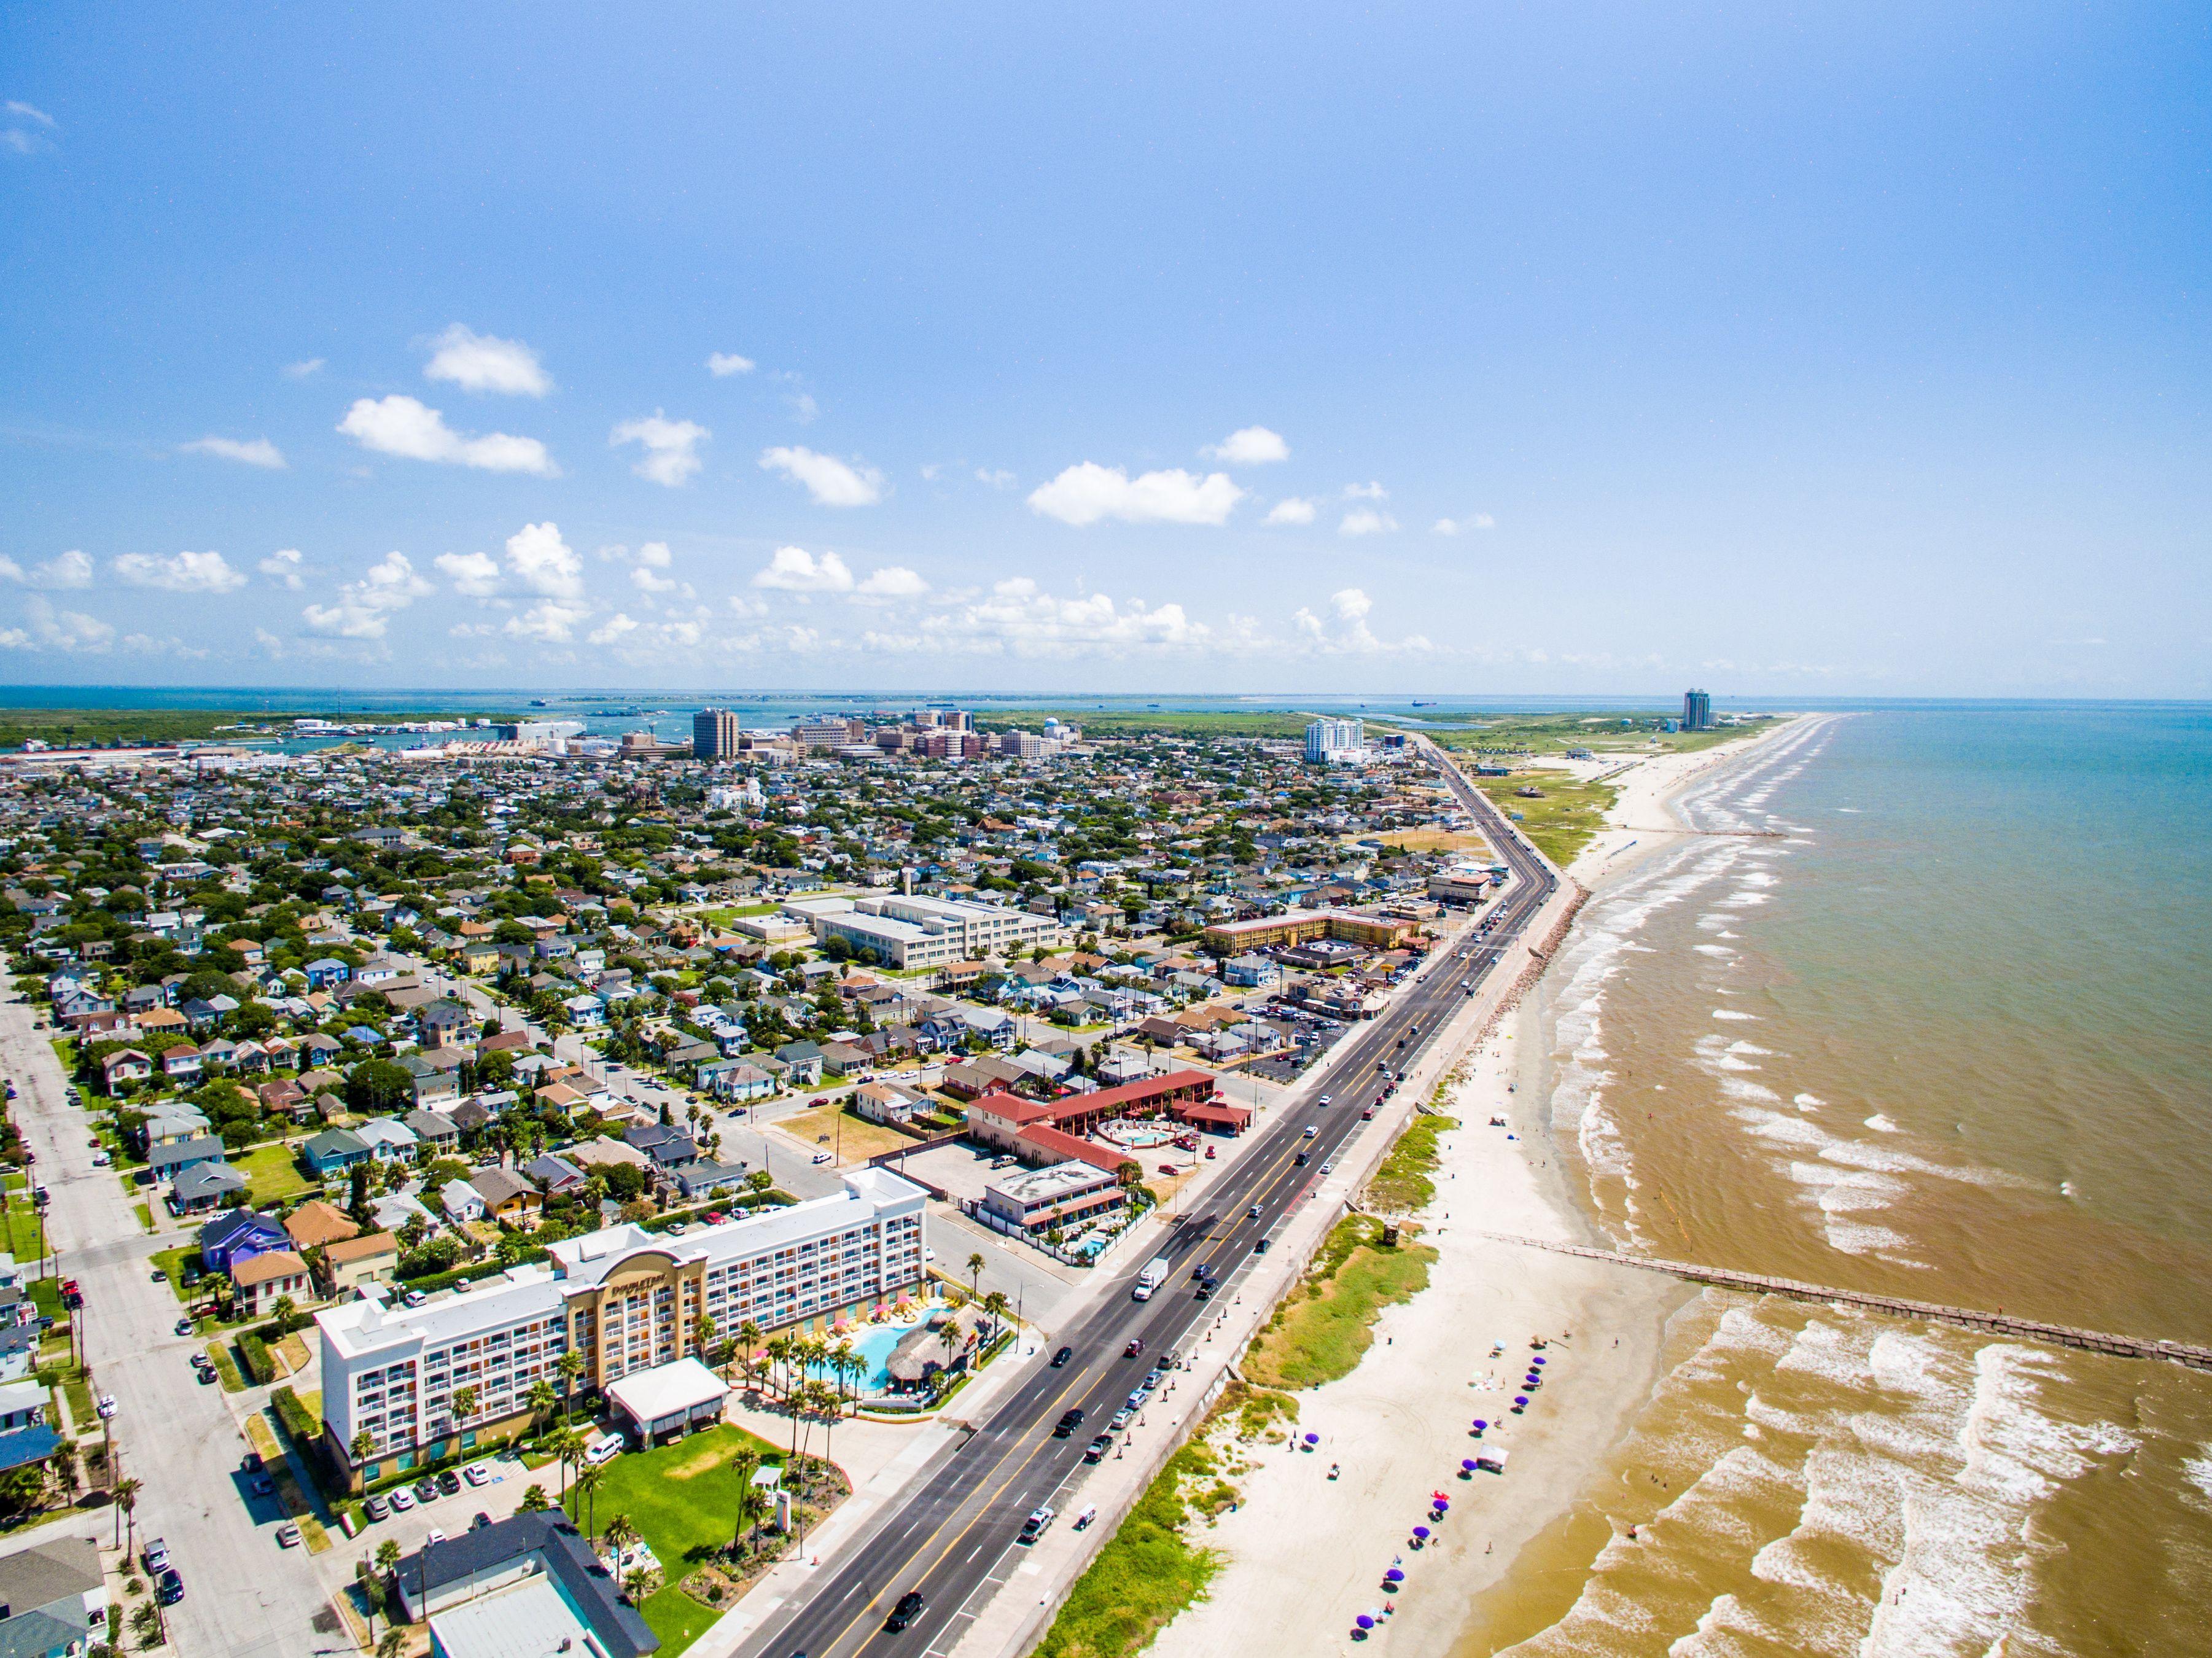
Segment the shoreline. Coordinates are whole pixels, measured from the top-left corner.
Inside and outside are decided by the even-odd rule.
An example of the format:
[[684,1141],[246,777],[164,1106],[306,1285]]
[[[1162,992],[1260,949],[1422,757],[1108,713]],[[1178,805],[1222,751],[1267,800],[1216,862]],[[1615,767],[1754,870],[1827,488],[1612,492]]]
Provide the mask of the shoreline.
[[[1435,1200],[1418,1218],[1439,1255],[1425,1291],[1377,1319],[1373,1345],[1349,1376],[1298,1394],[1297,1440],[1247,1447],[1241,1501],[1193,1540],[1227,1557],[1208,1596],[1160,1630],[1152,1649],[1163,1658],[1204,1658],[1233,1646],[1343,1654],[1395,1645],[1427,1655],[1458,1647],[1480,1598],[1509,1582],[1528,1550],[1585,1503],[1600,1468],[1653,1395],[1675,1317],[1701,1293],[1692,1286],[1481,1238],[1481,1231],[1604,1243],[1551,1140],[1541,980],[1458,1060],[1443,1108],[1461,1126],[1439,1136]],[[1789,720],[1742,743],[1635,762],[1603,829],[1566,868],[1570,878],[1600,890],[1688,831],[1654,824],[1680,791],[1796,723]],[[1522,1416],[1509,1411],[1534,1336],[1543,1338],[1546,1382]],[[1460,1461],[1488,1446],[1510,1451],[1509,1473],[1458,1478]],[[1450,1514],[1425,1547],[1410,1547],[1435,1490],[1449,1495]],[[1364,1642],[1354,1641],[1353,1617],[1390,1603],[1393,1612]],[[1382,1592],[1382,1572],[1395,1564],[1407,1575],[1395,1598]],[[1476,1417],[1493,1424],[1478,1444],[1468,1430]],[[1311,1454],[1294,1448],[1307,1432],[1322,1436]]]

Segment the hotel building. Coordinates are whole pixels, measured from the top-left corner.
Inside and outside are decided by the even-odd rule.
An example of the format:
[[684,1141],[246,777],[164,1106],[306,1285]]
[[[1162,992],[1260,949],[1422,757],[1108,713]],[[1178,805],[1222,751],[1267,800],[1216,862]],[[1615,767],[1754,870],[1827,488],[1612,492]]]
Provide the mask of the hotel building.
[[[844,1192],[672,1236],[625,1224],[550,1244],[549,1261],[525,1265],[410,1309],[368,1298],[319,1313],[326,1449],[336,1467],[350,1471],[353,1488],[513,1436],[526,1422],[530,1388],[542,1377],[561,1388],[557,1363],[568,1351],[581,1356],[580,1392],[698,1354],[701,1317],[726,1334],[750,1319],[765,1332],[795,1326],[827,1329],[836,1319],[918,1289],[924,1280],[923,1189],[886,1171],[864,1168],[843,1174]],[[459,1420],[453,1399],[463,1387],[474,1389],[473,1411]],[[370,1448],[365,1458],[353,1455],[354,1440],[366,1433]]]
[[820,943],[840,937],[854,949],[873,950],[878,960],[896,969],[930,967],[995,955],[1004,957],[1040,944],[1053,948],[1064,940],[1064,932],[1054,918],[1002,905],[901,895],[881,895],[854,900],[835,898],[792,900],[786,911],[807,920]]

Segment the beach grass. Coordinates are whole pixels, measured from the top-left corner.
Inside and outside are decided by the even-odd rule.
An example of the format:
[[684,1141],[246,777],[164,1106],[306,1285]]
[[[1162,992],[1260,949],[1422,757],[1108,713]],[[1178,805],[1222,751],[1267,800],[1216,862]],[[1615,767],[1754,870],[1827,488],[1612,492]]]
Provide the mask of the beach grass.
[[1320,1385],[1350,1374],[1372,1344],[1372,1326],[1384,1307],[1407,1301],[1425,1286],[1437,1250],[1410,1241],[1386,1246],[1383,1222],[1371,1216],[1353,1214],[1334,1226],[1305,1278],[1288,1293],[1248,1350],[1243,1372],[1247,1380],[1261,1387],[1299,1389]]
[[589,1519],[600,1532],[616,1514],[627,1515],[663,1567],[665,1584],[645,1600],[638,1610],[660,1640],[663,1658],[674,1658],[723,1614],[687,1594],[679,1586],[702,1559],[730,1541],[738,1485],[730,1461],[741,1448],[751,1448],[766,1464],[782,1465],[787,1453],[735,1425],[723,1424],[653,1451],[621,1455],[606,1464],[594,1499],[587,1507],[572,1485],[567,1507],[580,1524]]
[[1208,710],[1042,708],[981,711],[975,721],[981,731],[1040,730],[1044,719],[1055,717],[1082,730],[1086,738],[1122,738],[1149,736],[1191,737],[1245,737],[1279,739],[1302,738],[1310,718],[1297,713]]
[[1206,1444],[1204,1428],[1175,1455],[1139,1497],[1123,1522],[1076,1583],[1036,1651],[1036,1658],[1126,1658],[1149,1645],[1158,1630],[1203,1595],[1224,1562],[1218,1552],[1194,1545],[1186,1533],[1196,1507],[1210,1514],[1235,1496],[1221,1479],[1214,1455]]
[[1434,1182],[1430,1177],[1438,1164],[1438,1139],[1442,1133],[1458,1126],[1457,1120],[1438,1114],[1418,1113],[1401,1133],[1367,1187],[1367,1201],[1372,1208],[1392,1212],[1413,1212],[1425,1206],[1435,1194]]
[[[1505,778],[1476,778],[1476,785],[1500,810],[1520,817],[1520,829],[1556,865],[1564,867],[1604,825],[1604,817],[1617,799],[1618,790],[1601,781],[1578,781],[1559,770],[1516,771]],[[1531,786],[1541,792],[1538,797],[1525,796],[1517,792]]]
[[1506,715],[1482,719],[1477,729],[1428,732],[1439,745],[1455,751],[1496,755],[1561,756],[1571,750],[1586,748],[1596,755],[1637,756],[1699,751],[1765,727],[1774,716],[1761,716],[1753,722],[1694,732],[1661,732],[1649,728],[1659,714],[1652,709],[1607,711],[1593,710],[1545,715]]

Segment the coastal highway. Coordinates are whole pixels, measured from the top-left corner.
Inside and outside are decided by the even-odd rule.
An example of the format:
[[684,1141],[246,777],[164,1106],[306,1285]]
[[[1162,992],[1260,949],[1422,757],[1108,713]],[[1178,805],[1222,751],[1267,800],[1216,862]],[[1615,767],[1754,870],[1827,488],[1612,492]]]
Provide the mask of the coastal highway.
[[[1130,1292],[1145,1261],[1132,1261],[1089,1311],[1054,1339],[1073,1351],[1062,1368],[1037,1364],[918,1476],[908,1496],[828,1564],[738,1647],[744,1658],[857,1658],[857,1655],[942,1655],[958,1635],[947,1627],[1012,1547],[1028,1512],[1051,1499],[1078,1468],[1084,1451],[1159,1357],[1183,1351],[1220,1309],[1194,1299],[1192,1269],[1208,1261],[1233,1292],[1232,1275],[1313,1187],[1382,1090],[1381,1066],[1402,1074],[1443,1027],[1556,888],[1558,875],[1514,833],[1494,807],[1425,739],[1416,739],[1513,872],[1480,938],[1466,936],[1395,993],[1385,1011],[1340,1042],[1200,1201],[1200,1211],[1177,1220],[1150,1253],[1167,1255],[1174,1268],[1155,1297],[1139,1303]],[[919,1588],[925,1607],[903,1632],[883,1629],[894,1601]],[[1072,1406],[1085,1411],[1085,1422],[1066,1439],[1052,1437],[1054,1422]],[[1127,1343],[1140,1337],[1143,1357],[1125,1358]]]

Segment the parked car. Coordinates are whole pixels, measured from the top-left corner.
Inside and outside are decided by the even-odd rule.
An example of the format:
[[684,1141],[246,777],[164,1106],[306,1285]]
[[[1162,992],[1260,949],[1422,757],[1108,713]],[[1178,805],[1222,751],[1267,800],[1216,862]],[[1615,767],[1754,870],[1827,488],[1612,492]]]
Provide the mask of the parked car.
[[112,1394],[104,1394],[99,1396],[96,1405],[96,1413],[102,1421],[114,1418],[118,1408],[118,1401]]
[[437,1480],[426,1476],[414,1485],[413,1493],[417,1502],[426,1505],[437,1500],[441,1493]]
[[298,1546],[301,1541],[301,1534],[299,1526],[295,1522],[288,1521],[278,1527],[276,1535],[281,1547],[289,1548]]
[[364,1513],[368,1521],[374,1523],[386,1519],[392,1511],[391,1504],[385,1496],[380,1494],[368,1497],[363,1505]]
[[489,1469],[480,1463],[470,1465],[461,1471],[461,1478],[471,1487],[480,1486],[489,1482],[491,1476]]
[[253,1479],[250,1486],[252,1495],[259,1497],[273,1497],[276,1491],[276,1485],[272,1477],[264,1474]]
[[436,1477],[436,1483],[441,1492],[448,1495],[458,1493],[462,1488],[461,1476],[457,1471],[448,1468],[440,1473]]
[[472,1532],[488,1527],[494,1523],[489,1512],[479,1510],[472,1515],[469,1529]]
[[1095,1505],[1087,1505],[1073,1519],[1072,1525],[1074,1529],[1080,1530],[1086,1528],[1097,1518],[1097,1509]]
[[142,1552],[142,1559],[146,1570],[150,1574],[158,1574],[168,1566],[170,1558],[164,1539],[155,1538],[148,1540]]
[[440,1528],[433,1527],[426,1533],[425,1545],[441,1544],[447,1540],[447,1534]]
[[1048,1505],[1041,1505],[1032,1510],[1024,1521],[1018,1540],[1025,1544],[1034,1544],[1051,1524],[1055,1516],[1055,1511]]
[[160,1573],[155,1580],[157,1599],[162,1606],[174,1605],[185,1598],[185,1587],[179,1573],[173,1567]]
[[410,1510],[416,1506],[416,1498],[410,1491],[404,1488],[394,1489],[387,1496],[392,1511],[402,1513]]
[[1087,1447],[1084,1455],[1084,1460],[1086,1463],[1096,1464],[1102,1461],[1113,1447],[1115,1441],[1113,1434],[1109,1432],[1101,1432]]
[[624,1442],[621,1435],[610,1432],[604,1435],[586,1449],[584,1461],[591,1467],[599,1467],[609,1461],[624,1448]]
[[188,1315],[179,1319],[174,1327],[174,1333],[180,1336],[191,1336],[194,1332],[196,1327],[194,1321]]
[[1125,1408],[1116,1412],[1108,1424],[1109,1430],[1118,1432],[1127,1428],[1134,1417],[1134,1411]]

